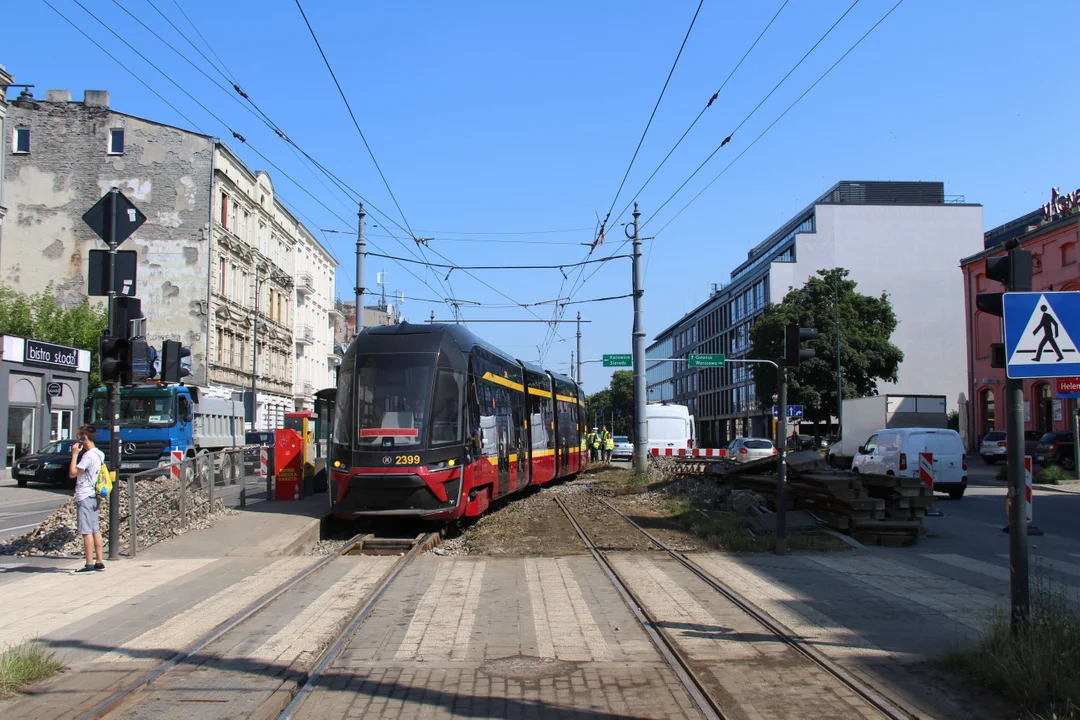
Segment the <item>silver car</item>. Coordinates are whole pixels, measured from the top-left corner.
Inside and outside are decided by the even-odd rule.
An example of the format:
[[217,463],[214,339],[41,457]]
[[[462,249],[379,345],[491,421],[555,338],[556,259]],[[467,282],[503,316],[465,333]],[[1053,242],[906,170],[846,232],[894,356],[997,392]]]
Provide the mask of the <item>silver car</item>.
[[741,463],[777,455],[778,452],[771,440],[762,438],[744,438],[736,438],[728,445],[726,457],[729,462],[736,463]]
[[612,460],[618,460],[623,459],[628,460],[632,459],[633,453],[633,445],[629,440],[628,436],[614,436],[614,448],[612,452]]

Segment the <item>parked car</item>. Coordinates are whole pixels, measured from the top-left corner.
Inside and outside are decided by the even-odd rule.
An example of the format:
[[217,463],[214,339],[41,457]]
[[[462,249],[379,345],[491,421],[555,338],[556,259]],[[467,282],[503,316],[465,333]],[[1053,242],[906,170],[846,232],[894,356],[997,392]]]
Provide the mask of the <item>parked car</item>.
[[633,457],[633,445],[630,441],[628,436],[613,436],[614,448],[612,452],[612,460],[618,460],[622,459],[629,460]]
[[814,451],[820,448],[828,448],[828,442],[824,437],[818,438],[816,443],[814,436],[805,434],[796,434],[788,437],[787,448],[791,451]]
[[71,450],[74,440],[53,441],[42,448],[38,452],[22,456],[12,465],[12,475],[19,487],[26,487],[29,481],[46,483],[69,488],[74,487],[74,480],[68,476],[71,458]]
[[1073,436],[1069,433],[1050,432],[1042,436],[1033,453],[1033,462],[1043,466],[1056,465],[1068,470],[1074,469],[1075,462]]
[[899,428],[876,431],[857,451],[851,468],[854,472],[867,474],[894,475],[904,477],[920,477],[920,454],[928,453],[932,456],[933,486],[935,491],[948,493],[953,499],[961,499],[965,493],[967,482],[967,458],[959,433],[953,430],[934,428]]
[[[987,432],[981,441],[979,451],[982,458],[987,464],[993,465],[999,460],[1004,461],[1007,453],[1006,431],[994,431]],[[1035,449],[1044,434],[1038,431],[1024,431],[1024,437],[1025,455],[1035,455]]]
[[741,463],[777,455],[778,451],[771,440],[762,438],[749,438],[744,437],[733,440],[727,447],[726,457],[729,462]]
[[258,475],[260,471],[260,445],[268,445],[268,470],[272,475],[275,461],[275,449],[276,433],[272,431],[248,431],[245,435],[245,443],[247,447],[244,453],[244,459],[245,475],[249,476]]

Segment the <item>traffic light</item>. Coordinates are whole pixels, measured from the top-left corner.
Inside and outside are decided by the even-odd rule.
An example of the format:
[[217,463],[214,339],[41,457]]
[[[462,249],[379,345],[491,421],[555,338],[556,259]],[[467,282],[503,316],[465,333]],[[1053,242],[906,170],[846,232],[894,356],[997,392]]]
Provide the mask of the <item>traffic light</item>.
[[135,385],[142,384],[156,376],[157,372],[155,366],[156,350],[146,342],[144,338],[139,337],[130,341],[131,351],[131,384]]
[[125,338],[102,335],[99,344],[99,371],[102,382],[116,382],[129,385],[131,376],[131,343]]
[[130,340],[135,335],[132,331],[132,322],[144,318],[141,309],[141,301],[138,297],[124,296],[117,296],[112,299],[113,304],[114,326],[118,337]]
[[786,326],[784,338],[785,342],[784,366],[791,368],[797,367],[802,361],[814,358],[816,354],[814,350],[801,348],[801,343],[807,341],[814,340],[819,337],[819,330],[812,328],[801,328],[797,321]]
[[[1004,256],[986,259],[986,278],[1004,284],[1006,292],[1030,292],[1032,288],[1032,256],[1030,251],[1020,249],[1014,245]],[[1003,317],[1003,292],[979,293],[976,297],[976,306],[978,310],[999,317]],[[1005,368],[1005,349],[1003,343],[992,343],[990,347],[991,367],[998,368]]]
[[181,365],[182,358],[190,356],[191,352],[190,347],[182,347],[180,341],[166,340],[162,344],[161,363],[161,381],[167,383],[176,383],[181,382],[182,378],[191,375],[190,370]]

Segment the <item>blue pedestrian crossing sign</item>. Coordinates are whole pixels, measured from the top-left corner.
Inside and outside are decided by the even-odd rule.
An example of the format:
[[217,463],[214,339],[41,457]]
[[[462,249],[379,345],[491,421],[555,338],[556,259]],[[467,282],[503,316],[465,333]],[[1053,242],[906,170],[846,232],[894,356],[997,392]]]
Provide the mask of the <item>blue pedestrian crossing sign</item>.
[[1080,349],[1075,342],[1080,339],[1080,291],[1065,292],[1045,292],[1005,293],[1003,304],[1004,316],[1003,321],[1007,376],[1014,379],[1025,378],[1048,378],[1080,376]]

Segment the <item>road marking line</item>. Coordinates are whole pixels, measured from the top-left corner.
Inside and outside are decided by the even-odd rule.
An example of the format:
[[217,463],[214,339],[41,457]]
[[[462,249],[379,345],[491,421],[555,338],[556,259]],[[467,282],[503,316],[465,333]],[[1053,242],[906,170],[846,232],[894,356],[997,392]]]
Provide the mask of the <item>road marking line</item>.
[[1010,580],[1010,572],[1009,568],[977,560],[959,554],[922,554],[921,557],[937,561],[968,571],[984,575],[991,578],[1006,581]]
[[461,660],[466,658],[475,619],[486,561],[460,561],[439,564],[435,578],[417,606],[403,640],[396,653],[396,659],[443,660]]
[[310,659],[326,646],[348,616],[363,600],[370,590],[397,558],[389,557],[351,557],[347,560],[354,563],[354,567],[305,608],[284,627],[268,638],[266,642],[243,657],[263,663],[287,667],[303,656]]
[[525,559],[525,570],[537,642],[537,656],[572,661],[605,660],[609,658],[608,647],[566,559],[541,558],[535,559]]
[[35,527],[40,526],[41,522],[24,525],[12,527],[0,528],[0,532],[7,532],[22,529]]
[[[1080,577],[1080,565],[1074,564],[1069,562],[1053,559],[1045,556],[1035,555],[1031,555],[1031,561],[1040,562],[1044,567],[1074,576]],[[998,554],[998,557],[1009,559],[1009,554]]]
[[122,662],[150,657],[167,657],[178,652],[212,629],[278,586],[285,580],[318,560],[314,556],[282,559],[264,567],[180,613],[170,618],[160,625],[126,641],[101,657],[101,662]]

